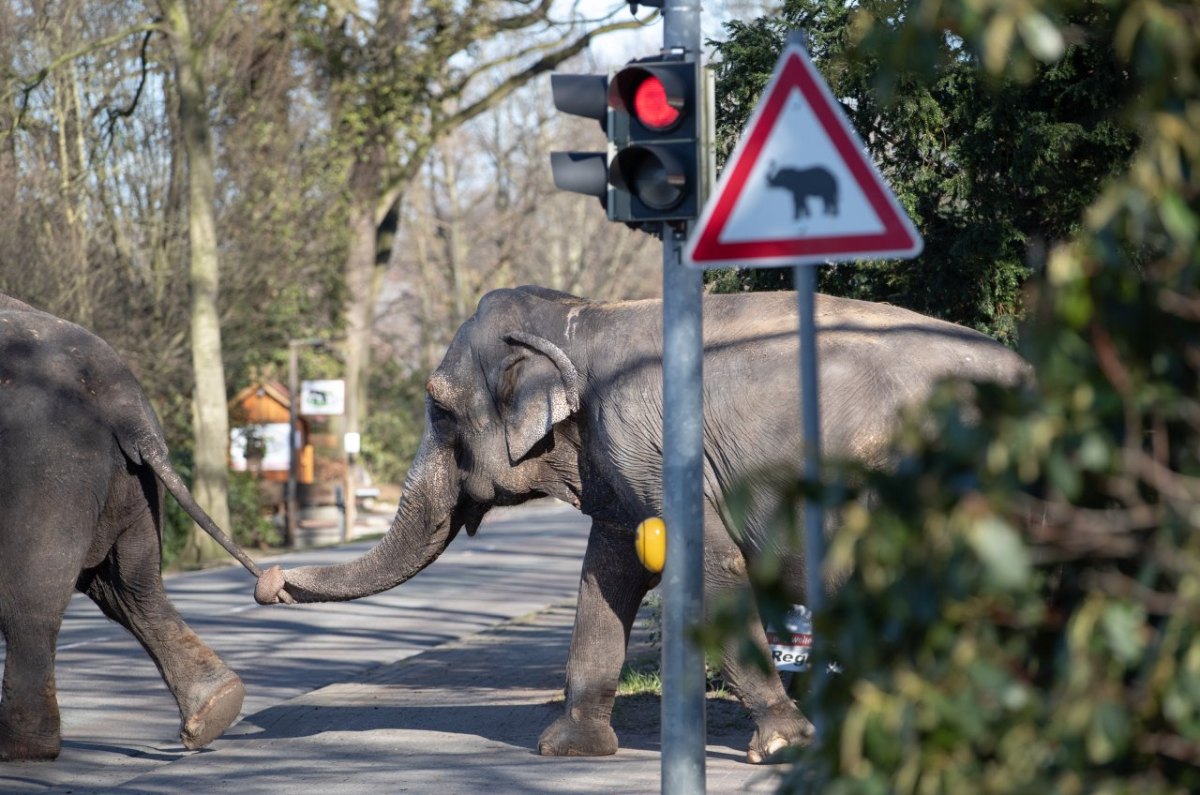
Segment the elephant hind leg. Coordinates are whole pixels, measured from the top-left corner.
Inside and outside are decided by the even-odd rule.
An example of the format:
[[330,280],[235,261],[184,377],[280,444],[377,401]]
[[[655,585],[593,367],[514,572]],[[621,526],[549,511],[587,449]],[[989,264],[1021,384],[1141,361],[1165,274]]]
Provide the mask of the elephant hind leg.
[[180,736],[185,747],[192,749],[204,747],[218,737],[239,716],[245,690],[240,679],[196,634],[184,621],[167,597],[161,581],[158,537],[148,511],[143,520],[120,535],[107,558],[81,581],[81,587],[105,614],[129,630],[147,651],[177,701],[181,717]]
[[[49,760],[57,757],[61,748],[60,730],[61,724],[55,682],[55,647],[63,616],[69,603],[74,577],[79,565],[70,552],[46,554],[47,546],[30,543],[18,547],[8,545],[0,570],[0,632],[4,637],[6,648],[0,704],[0,760]],[[18,535],[31,538],[37,535],[24,528],[18,533],[12,528],[0,527],[0,534],[14,539]]]
[[[15,760],[48,760],[56,758],[61,750],[60,719],[54,676],[54,649],[58,626],[40,622],[31,626],[28,621],[26,627],[7,629],[3,632],[7,647],[3,681],[3,691],[0,697],[0,761]],[[0,616],[0,626],[9,626]]]
[[[748,745],[746,761],[755,764],[773,761],[779,751],[788,747],[802,747],[811,743],[815,728],[805,717],[788,694],[776,670],[765,672],[752,662],[745,660],[742,651],[743,640],[747,639],[767,660],[771,658],[767,637],[757,609],[750,609],[741,637],[730,637],[721,650],[721,666],[730,688],[749,711],[756,724],[756,730]],[[753,601],[743,553],[732,541],[717,513],[706,506],[705,533],[705,598],[708,605],[718,604],[737,592],[748,594]]]

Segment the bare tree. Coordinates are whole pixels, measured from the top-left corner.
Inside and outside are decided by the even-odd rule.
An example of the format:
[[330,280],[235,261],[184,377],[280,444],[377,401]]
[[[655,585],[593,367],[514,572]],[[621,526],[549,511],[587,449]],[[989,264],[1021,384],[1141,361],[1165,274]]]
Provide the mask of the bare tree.
[[[0,288],[94,329],[116,346],[139,374],[171,437],[191,436],[196,494],[220,523],[228,525],[224,487],[228,438],[225,373],[266,366],[297,325],[330,323],[323,296],[339,294],[328,272],[312,264],[327,261],[344,235],[313,235],[313,210],[333,204],[338,185],[318,163],[322,150],[311,137],[329,133],[324,120],[313,123],[316,101],[291,102],[301,90],[292,27],[298,4],[287,2],[229,3],[222,0],[165,0],[150,7],[134,0],[101,3],[82,0],[0,4],[0,198],[7,199],[0,207]],[[217,253],[238,265],[232,279],[223,279]],[[197,545],[187,557],[201,560],[209,551]],[[303,234],[295,234],[301,217],[308,222]],[[231,337],[234,354],[225,355]]]
[[370,336],[382,272],[391,256],[391,237],[400,218],[401,201],[437,141],[495,106],[522,86],[584,49],[595,36],[636,25],[632,22],[556,20],[552,14],[553,0],[530,2],[487,0],[464,4],[381,0],[375,3],[321,3],[308,20],[318,33],[309,39],[322,42],[318,52],[324,64],[334,123],[346,167],[349,243],[344,267],[347,383],[347,431],[358,431],[365,411]]
[[596,124],[554,115],[546,80],[525,88],[491,112],[438,142],[418,179],[409,188],[397,246],[390,265],[384,300],[380,302],[377,328],[383,348],[416,371],[426,372],[435,366],[456,327],[472,313],[481,294],[491,289],[533,283],[599,299],[652,297],[661,294],[661,249],[654,237],[608,222],[602,206],[594,198],[561,192],[553,187],[547,154],[550,148],[576,149],[603,145],[603,135]]

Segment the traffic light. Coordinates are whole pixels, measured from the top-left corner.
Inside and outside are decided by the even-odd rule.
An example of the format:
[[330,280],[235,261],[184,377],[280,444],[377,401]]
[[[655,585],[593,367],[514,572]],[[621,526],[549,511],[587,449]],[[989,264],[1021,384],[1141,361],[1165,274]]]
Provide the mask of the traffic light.
[[701,159],[703,131],[701,101],[697,91],[697,63],[659,55],[631,62],[612,75],[578,74],[551,74],[554,106],[565,113],[595,119],[607,135],[608,151],[551,152],[551,165],[556,188],[598,197],[610,220],[657,231],[654,222],[696,219],[703,200],[703,183],[709,169]]
[[616,189],[610,197],[609,217],[638,223],[695,219],[698,215],[701,203],[701,104],[697,89],[697,64],[693,61],[677,60],[666,55],[630,62],[608,81],[607,100],[612,112],[608,133],[614,152],[608,164],[608,181]]
[[[550,75],[554,106],[565,113],[596,119],[603,130],[607,131],[609,110],[607,100],[608,77],[604,75],[586,74],[554,74]],[[603,207],[608,208],[608,152],[562,152],[551,152],[551,165],[555,186],[560,189],[598,197]]]

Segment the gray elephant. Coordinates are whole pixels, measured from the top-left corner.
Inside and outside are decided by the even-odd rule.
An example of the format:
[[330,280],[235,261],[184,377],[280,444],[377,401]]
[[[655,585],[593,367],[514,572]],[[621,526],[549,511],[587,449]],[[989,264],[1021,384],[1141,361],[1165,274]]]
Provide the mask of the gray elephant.
[[[631,627],[643,596],[659,580],[639,564],[633,539],[638,522],[662,512],[662,307],[660,301],[596,302],[528,286],[489,293],[459,330],[427,385],[425,432],[390,529],[380,543],[356,560],[337,566],[265,571],[255,595],[264,604],[286,597],[302,602],[356,599],[402,584],[436,559],[463,527],[473,536],[488,509],[549,495],[572,504],[593,520],[583,564],[574,632],[567,663],[565,713],[540,736],[538,750],[545,755],[599,755],[615,753],[618,743],[609,721]],[[705,495],[704,559],[706,600],[728,590],[747,588],[746,562],[774,543],[764,514],[754,516],[736,544],[724,522],[723,496],[746,475],[774,465],[800,448],[797,312],[794,293],[707,296],[704,303]],[[894,307],[819,295],[817,302],[825,453],[881,465],[896,411],[927,393],[936,380],[949,375],[1015,384],[1028,369],[1017,355],[980,333]],[[757,722],[746,758],[758,763],[786,745],[804,745],[812,730],[776,676],[741,662],[732,643],[722,661],[728,681]],[[799,595],[805,590],[802,560],[788,558],[788,577]],[[767,648],[763,626],[753,619],[745,630],[765,655]]]
[[0,714],[0,760],[54,759],[60,752],[60,720],[54,674],[56,640],[73,588],[86,593],[107,616],[127,628],[150,654],[179,705],[182,743],[189,748],[202,748],[236,720],[245,694],[241,680],[186,624],[168,600],[160,576],[162,515],[160,481],[199,524],[230,549],[232,543],[199,507],[170,463],[160,426],[134,376],[106,343],[86,330],[0,294],[0,627],[6,646]]

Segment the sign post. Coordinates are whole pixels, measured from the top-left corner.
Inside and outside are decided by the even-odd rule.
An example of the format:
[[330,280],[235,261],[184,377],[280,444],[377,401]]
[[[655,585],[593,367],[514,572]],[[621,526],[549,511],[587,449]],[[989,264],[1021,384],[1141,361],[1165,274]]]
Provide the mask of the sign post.
[[[804,478],[812,483],[820,480],[820,427],[816,308],[816,265],[842,260],[916,257],[922,249],[923,240],[875,167],[836,99],[808,56],[802,31],[792,32],[761,99],[699,219],[688,246],[686,260],[691,267],[794,267],[798,312]],[[810,500],[804,510],[807,607],[815,616],[826,601],[821,573],[825,552],[823,506]],[[820,737],[822,726],[818,715],[810,715]]]

